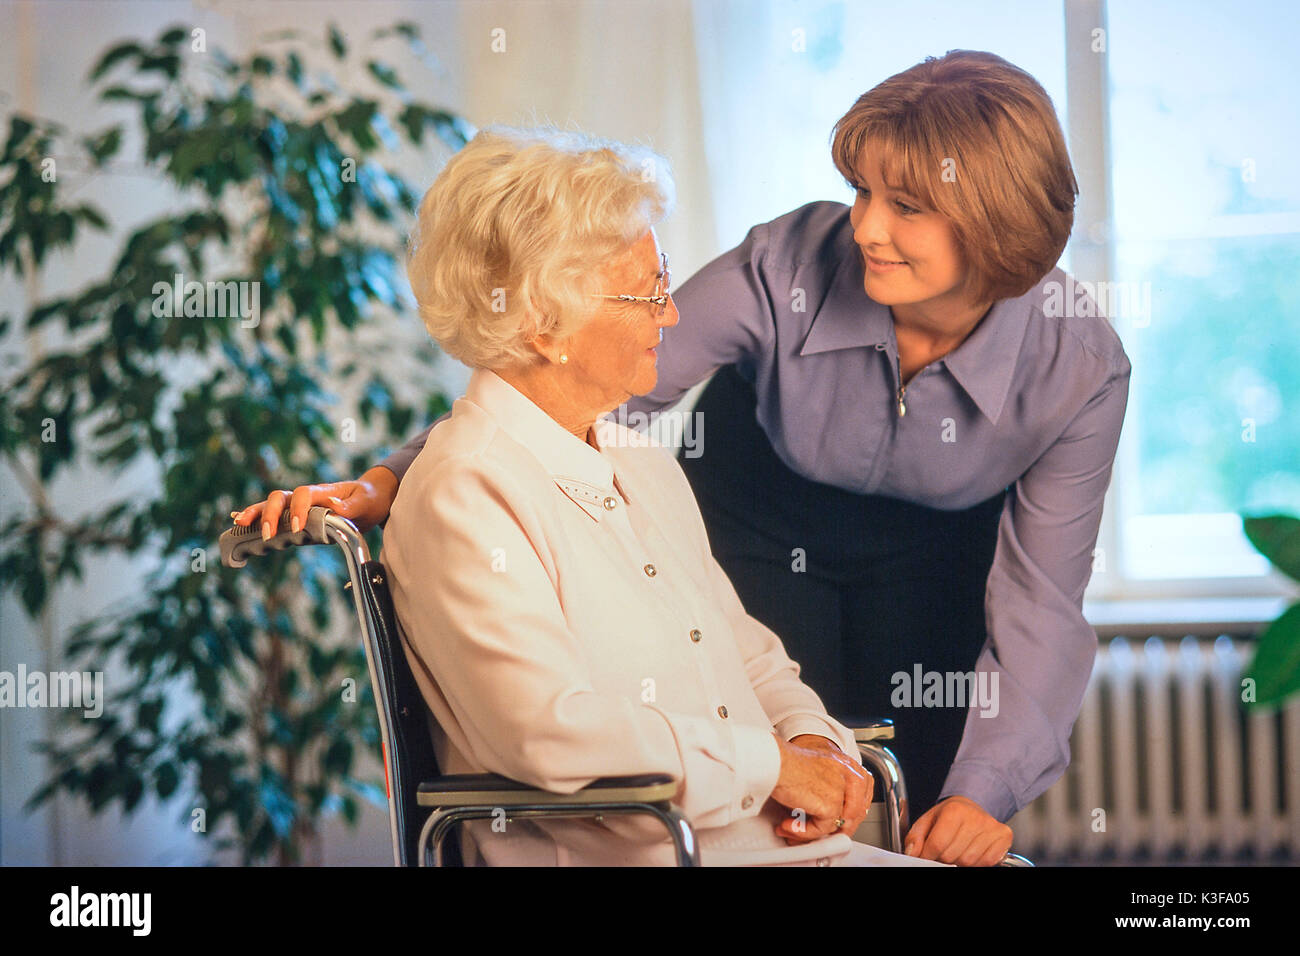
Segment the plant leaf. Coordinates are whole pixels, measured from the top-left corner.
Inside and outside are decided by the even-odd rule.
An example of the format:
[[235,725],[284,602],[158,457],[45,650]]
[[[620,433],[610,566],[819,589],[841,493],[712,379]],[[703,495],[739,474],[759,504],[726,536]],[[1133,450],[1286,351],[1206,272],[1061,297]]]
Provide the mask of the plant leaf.
[[92,69],[88,77],[89,82],[95,82],[117,63],[127,57],[133,55],[139,55],[143,53],[142,49],[137,43],[128,42],[117,45],[106,52]]
[[166,46],[174,46],[179,44],[189,36],[189,31],[184,27],[178,26],[170,29],[163,33],[158,39],[158,44]]
[[1252,677],[1256,683],[1256,706],[1273,706],[1300,690],[1300,603],[1289,608],[1260,635],[1254,655],[1242,677]]
[[368,61],[367,66],[370,73],[382,84],[390,88],[398,90],[405,89],[398,79],[395,71],[390,67],[377,61]]
[[1296,581],[1300,581],[1300,518],[1284,514],[1269,515],[1243,518],[1243,530],[1254,547],[1262,554],[1280,571]]
[[330,47],[336,58],[342,59],[346,54],[346,44],[342,35],[335,24],[331,23],[328,28],[328,38]]

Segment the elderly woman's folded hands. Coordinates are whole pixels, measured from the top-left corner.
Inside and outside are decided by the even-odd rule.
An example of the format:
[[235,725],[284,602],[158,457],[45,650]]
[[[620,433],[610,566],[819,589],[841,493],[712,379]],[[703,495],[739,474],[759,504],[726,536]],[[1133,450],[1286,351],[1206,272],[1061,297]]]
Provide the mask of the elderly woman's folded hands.
[[811,842],[839,832],[851,836],[866,816],[873,792],[873,779],[857,758],[846,755],[828,738],[805,733],[787,742],[777,737],[781,753],[780,775],[771,799],[791,810],[790,817],[775,828],[777,833],[791,844]]

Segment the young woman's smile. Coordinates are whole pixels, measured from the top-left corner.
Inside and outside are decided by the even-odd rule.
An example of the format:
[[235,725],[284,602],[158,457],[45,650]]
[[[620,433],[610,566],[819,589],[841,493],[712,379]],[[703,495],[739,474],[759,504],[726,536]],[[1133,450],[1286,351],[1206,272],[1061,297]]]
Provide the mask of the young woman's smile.
[[871,271],[879,273],[885,273],[901,269],[907,265],[906,261],[900,260],[892,260],[872,255],[864,252],[868,267]]

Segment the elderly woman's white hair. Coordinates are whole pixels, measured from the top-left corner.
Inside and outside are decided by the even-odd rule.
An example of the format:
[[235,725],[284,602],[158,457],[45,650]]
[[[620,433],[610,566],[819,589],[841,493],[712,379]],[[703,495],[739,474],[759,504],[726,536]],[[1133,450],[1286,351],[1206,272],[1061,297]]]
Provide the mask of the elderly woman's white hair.
[[602,303],[592,293],[637,291],[597,289],[597,265],[623,252],[670,211],[675,197],[668,161],[647,149],[548,127],[524,129],[496,126],[483,129],[448,163],[421,201],[408,252],[408,277],[426,327],[445,352],[469,366],[496,369],[525,364],[538,358],[527,342],[544,332],[562,340],[578,330]]

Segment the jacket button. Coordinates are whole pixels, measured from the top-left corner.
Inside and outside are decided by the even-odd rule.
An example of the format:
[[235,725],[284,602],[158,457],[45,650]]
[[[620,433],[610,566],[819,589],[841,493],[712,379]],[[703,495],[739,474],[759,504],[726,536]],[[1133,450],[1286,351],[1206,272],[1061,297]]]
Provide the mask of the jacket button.
[[702,640],[702,635],[701,631],[697,629],[693,629],[690,633],[690,637],[692,641],[697,643]]
[[653,577],[657,575],[657,570],[653,564],[646,564],[643,569],[645,573],[648,577]]
[[617,499],[612,496],[604,497],[603,505],[606,510],[613,511],[617,506]]
[[728,712],[726,706],[718,706],[717,712],[721,718],[726,719],[728,716]]
[[754,801],[752,796],[746,795],[742,800],[741,805],[742,810],[747,810],[752,806]]

